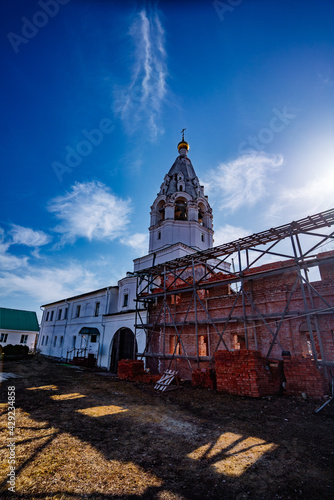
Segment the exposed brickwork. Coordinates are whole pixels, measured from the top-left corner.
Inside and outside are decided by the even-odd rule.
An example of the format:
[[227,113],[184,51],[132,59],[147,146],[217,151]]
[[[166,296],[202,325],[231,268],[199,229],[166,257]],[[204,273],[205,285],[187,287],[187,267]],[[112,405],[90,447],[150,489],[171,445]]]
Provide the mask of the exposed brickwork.
[[254,397],[262,397],[277,394],[280,390],[281,382],[278,371],[278,365],[271,365],[259,352],[241,349],[236,351],[218,351],[215,356],[216,373],[217,381],[217,392]]
[[284,362],[284,372],[286,379],[286,393],[289,395],[294,395],[299,396],[303,394],[312,398],[317,398],[329,394],[329,385],[322,373],[317,368],[315,363],[312,359],[293,356],[283,356]]
[[[150,323],[158,325],[151,338],[150,351],[158,355],[164,352],[169,355],[189,356],[190,360],[173,359],[171,369],[177,369],[180,377],[190,379],[194,370],[212,368],[206,360],[198,357],[211,356],[218,350],[224,349],[234,351],[247,347],[252,351],[258,351],[262,357],[266,357],[281,317],[294,289],[287,311],[270,354],[270,359],[282,360],[282,351],[289,351],[293,357],[304,358],[313,355],[311,348],[313,340],[317,358],[334,361],[334,316],[328,305],[334,306],[334,251],[317,255],[321,280],[311,284],[324,300],[314,292],[310,293],[307,287],[303,284],[308,310],[316,309],[324,311],[316,317],[310,317],[313,339],[310,337],[303,292],[293,260],[271,263],[248,270],[245,274],[245,308],[248,319],[246,324],[248,345],[246,341],[243,305],[241,294],[236,301],[236,293],[227,282],[229,276],[223,273],[212,274],[205,282],[216,283],[215,287],[199,290],[196,298],[197,328],[195,324],[195,304],[193,290],[183,291],[190,287],[193,281],[190,273],[183,275],[184,281],[171,275],[165,280],[168,285],[173,284],[176,294],[167,296],[167,307],[165,314],[162,304],[163,298],[159,297],[155,306],[150,309]],[[164,364],[169,364],[169,360],[162,361],[156,358],[148,360],[148,365],[160,372]],[[178,340],[173,323],[180,325],[182,344],[175,347]],[[232,318],[225,323],[235,302]],[[217,330],[224,330],[223,341],[219,337]],[[216,324],[216,329],[210,322],[208,314]],[[164,322],[164,313],[166,322],[165,329],[161,326]],[[263,275],[270,270],[274,271],[269,275]],[[200,274],[199,265],[195,273]],[[320,344],[318,334],[322,337]],[[263,315],[263,319],[259,318],[259,314]],[[161,287],[165,286],[162,279]]]
[[201,387],[206,388],[211,390],[216,388],[216,373],[214,369],[207,369],[203,368],[201,369],[197,369],[193,371],[192,376],[192,386],[197,387]]
[[147,373],[144,369],[144,365],[143,361],[139,360],[130,360],[126,359],[118,362],[118,378],[125,380],[138,381],[146,383],[153,383],[157,381],[160,377],[160,375],[154,375]]
[[[321,278],[323,280],[327,280],[332,282],[333,284],[334,276],[334,264],[333,260],[331,261],[322,263],[319,267]],[[329,258],[333,256],[333,252],[332,251],[328,251],[321,254],[321,257],[324,258],[329,257]]]

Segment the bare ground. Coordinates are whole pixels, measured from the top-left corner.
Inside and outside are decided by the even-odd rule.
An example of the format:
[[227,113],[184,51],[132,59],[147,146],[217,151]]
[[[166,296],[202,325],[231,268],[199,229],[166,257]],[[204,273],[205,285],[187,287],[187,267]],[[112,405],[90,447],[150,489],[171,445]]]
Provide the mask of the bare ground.
[[[205,390],[193,388],[187,383],[179,389],[164,395],[155,394],[152,386],[119,380],[106,374],[80,371],[36,357],[28,362],[7,362],[3,370],[23,376],[3,382],[0,393],[1,445],[0,453],[1,465],[1,498],[44,499],[155,499],[159,500],[216,499],[334,499],[334,401],[317,414],[313,413],[321,402],[285,397],[254,399],[228,396]],[[9,469],[7,394],[8,386],[16,386],[16,494],[8,492],[7,476]]]

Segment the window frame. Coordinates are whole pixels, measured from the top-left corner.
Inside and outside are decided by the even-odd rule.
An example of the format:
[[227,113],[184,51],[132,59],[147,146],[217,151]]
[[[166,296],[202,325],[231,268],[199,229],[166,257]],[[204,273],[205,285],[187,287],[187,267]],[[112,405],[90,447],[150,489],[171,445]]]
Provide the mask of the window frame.
[[94,316],[97,317],[99,316],[100,307],[100,303],[99,301],[95,303],[95,309]]
[[129,303],[129,293],[127,292],[123,294],[123,303],[122,307],[128,307]]

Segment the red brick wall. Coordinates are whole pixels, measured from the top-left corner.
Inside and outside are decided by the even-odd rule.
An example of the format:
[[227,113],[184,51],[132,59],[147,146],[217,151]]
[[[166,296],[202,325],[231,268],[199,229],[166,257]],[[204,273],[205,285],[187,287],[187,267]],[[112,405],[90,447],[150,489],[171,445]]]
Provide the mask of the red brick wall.
[[[211,324],[199,300],[197,298],[197,310],[199,345],[197,350],[194,301],[192,292],[180,293],[185,284],[180,278],[174,286],[180,291],[177,298],[169,295],[166,300],[172,314],[167,313],[165,335],[158,324],[151,340],[151,351],[156,354],[160,353],[173,354],[174,345],[171,339],[175,332],[172,322],[187,322],[182,328],[182,346],[180,354],[185,350],[188,356],[207,355],[212,356],[217,349],[221,350],[226,348],[220,341],[215,328]],[[270,263],[247,272],[248,279],[252,274],[258,273],[254,279],[245,282],[245,289],[258,309],[254,310],[246,297],[246,309],[248,317],[257,315],[259,310],[274,331],[288,300],[298,272],[290,268],[294,262],[290,261]],[[298,284],[289,306],[288,316],[283,321],[275,344],[270,355],[271,359],[282,360],[282,351],[289,351],[294,359],[308,356],[310,342],[308,330],[304,325],[307,320],[301,287]],[[220,273],[209,277],[209,282],[217,282],[217,286],[199,291],[200,300],[205,304],[210,316],[215,321],[219,332],[224,328],[225,323],[218,320],[228,316],[237,295],[230,290],[230,284],[218,282],[226,278],[225,274]],[[313,303],[315,308],[328,310],[321,315],[317,315],[318,324],[323,346],[323,352],[321,352],[316,327],[313,333],[317,357],[334,361],[334,315],[317,295],[313,293]],[[321,281],[311,283],[330,305],[334,306],[334,251],[318,254]],[[272,340],[272,335],[261,319],[247,320],[248,349],[258,351],[262,356],[266,356]],[[233,312],[233,316],[225,330],[223,338],[229,351],[244,345],[244,329],[242,300],[240,296]],[[196,360],[190,360],[191,370],[186,360],[175,359],[172,368],[178,370],[181,377],[190,379],[192,371],[197,369],[208,368],[210,364],[201,361],[198,367]],[[150,309],[150,323],[163,323],[163,313],[157,318],[163,299],[159,298],[155,307]],[[152,359],[148,364],[161,372],[163,362]],[[271,269],[281,271],[268,276],[260,277],[259,273],[267,271]],[[312,308],[308,291],[305,286],[308,307]],[[192,278],[188,275],[187,283],[192,283]],[[168,277],[168,283],[172,283],[174,277]],[[311,317],[311,323],[315,326],[315,319]],[[169,360],[165,360],[165,367],[169,366]],[[187,316],[187,311],[190,303],[190,308]],[[303,365],[306,371],[308,365]]]
[[242,350],[233,351],[218,351],[215,356],[215,360],[217,387],[217,391],[223,393],[253,397],[262,397],[276,394],[280,391],[280,387],[282,382],[279,375],[279,365],[268,362],[258,351]]
[[325,395],[329,395],[329,385],[321,372],[317,369],[316,364],[311,358],[305,358],[297,356],[283,356],[284,362],[284,372],[286,379],[286,393],[289,395],[294,395],[299,396],[303,394],[312,398],[317,398]]
[[118,362],[118,377],[123,380],[138,381],[146,383],[155,383],[160,377],[160,375],[154,375],[147,373],[144,369],[144,364],[142,360],[123,359]]

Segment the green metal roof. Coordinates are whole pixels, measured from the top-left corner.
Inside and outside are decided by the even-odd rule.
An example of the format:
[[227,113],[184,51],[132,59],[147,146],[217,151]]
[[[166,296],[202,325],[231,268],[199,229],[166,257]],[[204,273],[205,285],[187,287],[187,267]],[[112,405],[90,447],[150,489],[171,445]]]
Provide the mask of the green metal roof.
[[100,333],[98,329],[97,328],[87,327],[82,327],[80,331],[79,330],[79,335],[99,335]]
[[39,327],[36,314],[35,312],[4,308],[0,308],[0,329],[14,330],[25,331],[39,331]]

